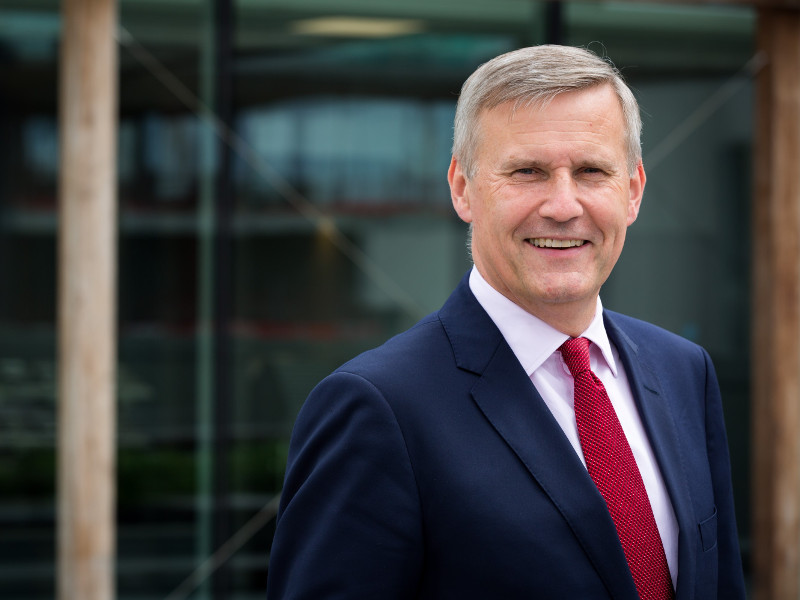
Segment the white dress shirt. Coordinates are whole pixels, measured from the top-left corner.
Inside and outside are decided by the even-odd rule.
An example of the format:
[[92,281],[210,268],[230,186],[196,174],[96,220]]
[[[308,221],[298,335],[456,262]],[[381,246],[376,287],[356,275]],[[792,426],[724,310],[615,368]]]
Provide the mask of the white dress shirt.
[[[497,326],[584,465],[585,461],[581,449],[574,410],[574,381],[558,349],[570,336],[560,332],[526,311],[494,289],[473,266],[469,281],[472,292]],[[582,336],[590,339],[590,355],[591,369],[604,385],[632,451],[644,483],[662,541],[674,587],[677,581],[678,553],[678,526],[666,488],[638,412],[628,380],[615,348],[611,345],[604,327],[601,302],[598,296],[597,309],[593,320]]]

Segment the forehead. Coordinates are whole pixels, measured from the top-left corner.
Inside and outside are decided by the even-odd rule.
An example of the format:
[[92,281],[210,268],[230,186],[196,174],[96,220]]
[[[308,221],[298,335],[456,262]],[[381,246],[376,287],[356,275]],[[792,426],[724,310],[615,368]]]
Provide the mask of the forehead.
[[550,101],[519,106],[511,101],[483,111],[480,116],[479,154],[501,152],[508,146],[528,147],[532,149],[565,146],[611,152],[625,151],[626,145],[625,124],[620,101],[610,85],[603,85],[582,90],[566,92],[556,96]]

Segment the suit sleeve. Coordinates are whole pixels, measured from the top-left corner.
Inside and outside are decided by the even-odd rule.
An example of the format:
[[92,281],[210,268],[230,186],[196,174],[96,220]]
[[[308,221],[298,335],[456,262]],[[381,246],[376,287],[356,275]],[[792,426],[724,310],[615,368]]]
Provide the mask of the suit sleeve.
[[726,600],[731,599],[742,599],[746,597],[735,516],[731,477],[731,468],[720,393],[718,383],[713,365],[708,354],[704,351],[707,377],[706,384],[706,442],[711,470],[714,495],[717,511],[718,575],[718,589],[717,598]]
[[380,599],[386,600],[414,598],[419,577],[421,561],[421,529],[420,506],[416,483],[403,436],[394,414],[382,394],[370,382],[357,375],[339,372],[327,378],[311,393],[297,419],[290,446],[285,483],[269,565],[268,600]]

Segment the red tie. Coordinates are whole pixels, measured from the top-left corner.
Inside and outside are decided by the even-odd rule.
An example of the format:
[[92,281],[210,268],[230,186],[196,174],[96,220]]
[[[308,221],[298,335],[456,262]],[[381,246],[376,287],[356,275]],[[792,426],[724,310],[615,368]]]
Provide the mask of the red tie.
[[559,349],[574,379],[574,403],[579,439],[589,473],[604,499],[613,520],[637,590],[641,600],[668,600],[674,597],[670,574],[663,547],[643,481],[631,450],[603,384],[590,369],[589,340],[582,337],[567,340]]

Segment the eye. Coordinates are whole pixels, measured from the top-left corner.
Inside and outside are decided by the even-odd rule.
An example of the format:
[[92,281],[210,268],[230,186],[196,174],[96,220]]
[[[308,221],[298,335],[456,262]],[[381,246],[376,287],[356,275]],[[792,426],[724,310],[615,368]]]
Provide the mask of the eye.
[[525,167],[516,169],[512,172],[512,176],[517,177],[529,178],[532,177],[540,176],[542,172],[540,169],[533,167]]
[[591,180],[602,179],[609,176],[609,171],[601,167],[595,166],[585,166],[579,170],[577,175]]

